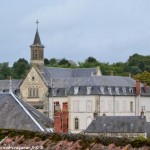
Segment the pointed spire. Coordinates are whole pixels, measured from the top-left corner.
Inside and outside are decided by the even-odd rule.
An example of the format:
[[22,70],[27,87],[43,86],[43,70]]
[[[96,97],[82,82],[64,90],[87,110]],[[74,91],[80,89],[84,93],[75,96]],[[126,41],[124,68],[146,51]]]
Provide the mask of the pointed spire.
[[33,44],[32,43],[31,47],[34,46],[32,47],[36,46],[40,46],[44,48],[44,45],[42,45],[39,34],[38,30],[38,26],[39,22],[38,20],[36,21],[37,27],[36,32]]
[[38,28],[37,28],[34,40],[33,44],[41,44],[41,42],[40,37],[38,32]]

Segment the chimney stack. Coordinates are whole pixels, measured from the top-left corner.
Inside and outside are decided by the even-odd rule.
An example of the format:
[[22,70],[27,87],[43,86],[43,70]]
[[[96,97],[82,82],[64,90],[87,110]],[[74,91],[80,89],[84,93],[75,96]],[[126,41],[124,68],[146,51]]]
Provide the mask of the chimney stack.
[[142,120],[144,117],[144,112],[142,108],[141,115]]
[[141,90],[140,87],[141,89],[140,85],[140,81],[138,80],[136,80],[136,94],[137,96],[140,95]]
[[62,111],[55,111],[54,114],[54,132],[61,133],[68,133],[68,113],[67,102],[65,103],[63,103],[63,107]]

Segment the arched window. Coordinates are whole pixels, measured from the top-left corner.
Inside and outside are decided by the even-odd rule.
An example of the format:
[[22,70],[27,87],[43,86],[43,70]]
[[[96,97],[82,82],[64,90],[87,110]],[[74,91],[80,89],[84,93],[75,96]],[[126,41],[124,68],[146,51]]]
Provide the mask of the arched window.
[[32,97],[32,88],[30,86],[28,89],[28,97]]
[[75,118],[75,128],[76,130],[79,129],[79,119],[77,118]]
[[38,88],[37,86],[36,91],[36,97],[39,97]]
[[36,92],[35,88],[34,87],[33,89],[33,93],[32,97],[35,97],[36,95],[35,91]]
[[39,88],[37,87],[29,87],[28,90],[28,97],[32,98],[36,98],[39,97]]

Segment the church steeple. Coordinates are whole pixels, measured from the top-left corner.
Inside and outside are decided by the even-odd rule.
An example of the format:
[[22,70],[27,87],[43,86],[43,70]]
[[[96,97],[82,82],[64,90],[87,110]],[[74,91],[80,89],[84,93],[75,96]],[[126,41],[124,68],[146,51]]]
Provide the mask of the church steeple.
[[31,47],[31,64],[42,65],[44,65],[44,46],[41,42],[38,30],[38,23],[39,23],[37,19],[36,24],[37,22],[37,27],[35,36],[33,44],[29,47]]

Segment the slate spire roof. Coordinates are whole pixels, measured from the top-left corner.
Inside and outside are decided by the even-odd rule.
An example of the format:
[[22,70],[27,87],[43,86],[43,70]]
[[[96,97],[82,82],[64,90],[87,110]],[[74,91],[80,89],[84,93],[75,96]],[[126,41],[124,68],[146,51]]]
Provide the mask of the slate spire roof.
[[33,44],[41,44],[41,42],[38,30],[37,28],[36,32]]
[[44,46],[41,42],[38,30],[38,28],[37,28],[34,40],[33,45],[32,43],[31,47],[38,46],[44,47]]

